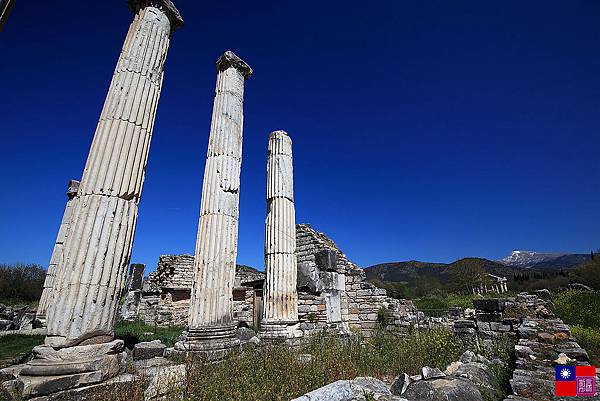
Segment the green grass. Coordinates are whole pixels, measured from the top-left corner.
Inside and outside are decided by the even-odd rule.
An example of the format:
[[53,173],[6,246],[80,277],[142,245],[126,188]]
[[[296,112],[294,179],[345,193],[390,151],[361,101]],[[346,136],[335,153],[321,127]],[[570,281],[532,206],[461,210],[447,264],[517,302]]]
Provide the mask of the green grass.
[[[366,346],[360,340],[331,337],[318,337],[308,345],[300,349],[293,349],[279,345],[248,350],[230,355],[225,362],[217,364],[209,364],[196,361],[188,363],[188,374],[184,388],[178,390],[182,400],[202,400],[275,401],[292,399],[337,380],[354,378],[360,376],[372,376],[390,380],[403,372],[418,374],[422,365],[434,366],[443,369],[462,354],[467,347],[455,335],[448,331],[439,329],[402,339],[390,336],[386,337],[380,336],[369,340]],[[307,362],[300,359],[298,354],[312,354],[312,359]]]
[[[168,347],[172,347],[175,343],[182,332],[183,328],[178,326],[168,327],[154,327],[146,324],[142,321],[137,321],[129,322],[121,321],[116,324],[114,329],[116,338],[124,340],[127,347],[132,348],[136,343],[155,340],[159,340]],[[151,334],[143,334],[145,333],[153,333]]]
[[600,313],[597,312],[600,310],[600,292],[584,292],[571,290],[559,294],[553,299],[557,314],[569,325],[577,325],[596,329],[600,329]]
[[514,294],[507,293],[503,294],[489,293],[482,295],[451,293],[435,292],[415,300],[415,304],[419,310],[438,310],[447,309],[451,307],[473,308],[473,299],[504,298],[514,296]]
[[557,314],[562,318],[565,323],[571,325],[571,329],[578,342],[589,354],[591,363],[596,366],[600,366],[600,315],[597,310],[600,310],[600,292],[590,292],[569,291],[558,294],[554,299],[554,304]]
[[571,327],[573,335],[576,337],[579,344],[581,346],[587,351],[590,358],[590,363],[595,366],[600,366],[600,329],[588,328],[576,325]]
[[32,348],[43,343],[44,341],[44,336],[27,336],[10,334],[12,335],[0,336],[0,366],[2,366],[21,354],[30,352]]

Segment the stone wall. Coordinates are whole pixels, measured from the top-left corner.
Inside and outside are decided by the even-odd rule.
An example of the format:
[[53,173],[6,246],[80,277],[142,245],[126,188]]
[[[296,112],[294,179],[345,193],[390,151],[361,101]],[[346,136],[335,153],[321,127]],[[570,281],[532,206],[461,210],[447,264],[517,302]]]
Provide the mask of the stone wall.
[[454,321],[455,332],[460,335],[476,341],[479,347],[491,352],[499,340],[508,338],[514,342],[515,366],[510,383],[513,394],[506,400],[533,401],[550,401],[554,399],[554,366],[558,364],[589,365],[589,357],[586,351],[579,345],[566,324],[555,315],[550,293],[547,289],[530,293],[521,293],[513,298],[479,299],[473,300],[476,311],[474,318]]
[[[186,326],[188,322],[193,271],[194,255],[182,254],[184,255],[160,255],[156,271],[150,274],[144,285],[139,303],[138,318],[150,325],[167,326]],[[246,266],[238,265],[236,271],[234,294],[234,318],[237,324],[250,327],[254,325],[254,289],[246,284],[264,280],[264,274]]]
[[416,309],[411,301],[399,300],[389,297],[384,289],[379,288],[366,281],[366,276],[363,270],[351,261],[347,257],[327,235],[317,232],[309,224],[298,224],[296,228],[298,267],[299,307],[299,318],[302,330],[308,331],[325,327],[337,329],[344,332],[353,331],[368,337],[377,329],[383,325],[389,330],[403,334],[407,333],[416,321]]

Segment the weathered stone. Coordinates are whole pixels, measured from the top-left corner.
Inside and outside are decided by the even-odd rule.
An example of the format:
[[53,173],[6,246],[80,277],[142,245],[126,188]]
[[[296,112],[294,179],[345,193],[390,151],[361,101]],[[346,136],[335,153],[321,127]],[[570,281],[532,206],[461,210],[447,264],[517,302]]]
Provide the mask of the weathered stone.
[[424,380],[426,380],[444,377],[447,376],[439,369],[434,367],[434,368],[428,367],[430,366],[426,366],[422,368],[422,376]]
[[295,208],[294,203],[293,180],[292,140],[285,131],[275,131],[270,134],[268,148],[267,175],[267,213],[265,233],[265,268],[266,278],[264,288],[264,302],[263,315],[261,323],[261,336],[272,338],[284,338],[293,336],[294,326],[298,321],[297,265],[296,248]]
[[235,336],[235,326],[233,320],[233,290],[237,252],[240,179],[242,156],[244,82],[252,73],[251,68],[232,52],[227,51],[216,62],[218,74],[203,185],[194,267],[195,275],[191,291],[189,321],[189,332],[174,346],[178,351],[209,352],[215,350],[218,355],[230,348],[239,345],[239,340]]
[[322,271],[337,271],[337,256],[335,252],[328,249],[324,249],[315,254],[315,261],[318,267]]
[[487,365],[482,363],[472,362],[471,363],[463,364],[455,371],[454,376],[466,378],[467,379],[477,386],[483,387],[490,390],[496,391],[495,384],[495,377],[493,373]]
[[106,341],[112,338],[114,321],[125,269],[130,257],[149,149],[163,77],[163,71],[172,30],[171,21],[163,9],[154,7],[152,2],[144,2],[137,7],[120,55],[94,137],[78,191],[73,201],[69,232],[65,240],[54,280],[52,300],[49,306],[47,320],[48,329],[47,344],[60,347],[84,344],[88,341]]
[[169,393],[171,391],[179,387],[184,383],[186,375],[186,367],[183,363],[179,365],[176,365],[165,367],[158,371],[152,378],[144,393],[144,400],[154,400]]
[[133,350],[133,360],[141,360],[150,359],[156,357],[163,357],[167,345],[162,344],[160,340],[155,340],[148,342],[143,342],[135,344]]
[[73,209],[74,199],[79,188],[79,181],[73,180],[68,182],[67,193],[67,202],[55,244],[53,250],[44,283],[42,292],[36,312],[37,317],[45,326],[46,320],[46,315],[49,304],[52,302],[54,281],[57,267],[61,264],[64,243],[70,231],[70,220]]
[[477,310],[481,310],[487,312],[502,312],[506,307],[506,299],[498,298],[494,299],[474,299],[473,302],[474,306]]
[[409,385],[406,391],[402,396],[409,401],[483,401],[482,395],[476,387],[468,380],[460,378],[453,378],[447,377],[430,380],[423,380],[414,382]]
[[412,381],[411,377],[408,374],[404,373],[399,376],[396,379],[392,385],[390,389],[393,394],[397,395],[401,395],[405,393],[408,387]]
[[316,294],[321,293],[323,288],[322,284],[320,280],[318,268],[317,269],[316,265],[309,262],[298,262],[297,279],[297,285],[298,289],[310,292]]
[[448,366],[444,372],[447,375],[454,375],[454,374],[463,363],[459,361],[455,361],[448,365]]

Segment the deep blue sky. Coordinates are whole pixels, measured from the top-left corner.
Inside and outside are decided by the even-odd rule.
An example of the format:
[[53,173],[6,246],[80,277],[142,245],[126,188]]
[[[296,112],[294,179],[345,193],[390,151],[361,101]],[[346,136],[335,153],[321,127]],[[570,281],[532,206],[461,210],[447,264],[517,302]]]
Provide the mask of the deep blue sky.
[[[286,129],[294,140],[297,219],[329,234],[354,261],[363,266],[381,262],[413,259],[448,262],[466,255],[500,259],[513,249],[585,252],[599,247],[600,195],[600,1],[392,1],[368,2],[176,1],[187,23],[172,39],[144,187],[132,259],[154,269],[160,253],[193,253],[215,82],[214,60],[224,51],[231,48],[254,68],[255,74],[246,84],[244,137],[238,262],[262,268],[265,197],[266,144],[270,130]],[[47,265],[65,203],[66,181],[81,176],[98,117],[131,16],[125,1],[32,1],[19,1],[0,37],[1,76],[0,262],[33,262]]]

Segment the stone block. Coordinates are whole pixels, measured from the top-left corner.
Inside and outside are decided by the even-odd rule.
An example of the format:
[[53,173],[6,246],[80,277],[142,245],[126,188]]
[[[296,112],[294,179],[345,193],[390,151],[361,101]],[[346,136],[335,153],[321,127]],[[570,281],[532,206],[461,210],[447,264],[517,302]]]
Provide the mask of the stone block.
[[155,341],[145,342],[135,344],[133,351],[133,360],[139,360],[148,359],[156,357],[163,357],[166,347],[166,346],[159,341],[161,340],[153,340]]
[[473,302],[474,306],[477,310],[481,310],[487,312],[501,312],[505,310],[506,306],[506,299],[502,298],[497,298],[493,299],[474,299]]
[[315,254],[315,262],[321,271],[337,271],[337,256],[335,251],[327,249],[324,249]]

